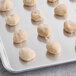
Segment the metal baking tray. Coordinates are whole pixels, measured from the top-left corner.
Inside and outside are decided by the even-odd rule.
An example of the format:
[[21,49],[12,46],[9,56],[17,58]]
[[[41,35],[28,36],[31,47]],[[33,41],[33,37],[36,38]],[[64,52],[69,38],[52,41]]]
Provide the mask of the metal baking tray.
[[[14,5],[13,10],[10,12],[0,12],[0,37],[1,35],[0,42],[0,50],[1,58],[3,65],[5,68],[7,70],[11,72],[16,73],[20,72],[27,71],[40,68],[52,66],[60,64],[69,62],[76,61],[76,57],[75,42],[76,38],[75,35],[70,35],[65,32],[64,32],[63,28],[63,24],[65,20],[70,19],[68,20],[76,21],[76,16],[75,18],[76,12],[76,2],[73,0],[60,0],[58,4],[54,5],[48,3],[47,0],[37,0],[37,5],[34,7],[24,7],[23,5],[23,1],[21,0],[12,0],[12,1]],[[60,56],[55,56],[47,54],[46,49],[46,40],[42,38],[38,37],[37,30],[38,24],[40,23],[36,23],[31,20],[31,10],[36,9],[34,8],[40,9],[43,13],[45,18],[43,22],[44,23],[50,25],[52,28],[51,40],[53,40],[58,41],[61,45],[62,48]],[[36,55],[36,59],[30,62],[24,62],[19,59],[19,50],[23,47],[28,47],[33,49],[34,51],[35,49]],[[15,30],[19,30],[17,29],[22,29],[26,31],[28,35],[28,39],[26,43],[22,43],[21,45],[14,45],[13,42],[13,34]],[[17,13],[20,17],[20,21],[18,26],[14,27],[10,27],[6,25],[5,21],[5,17],[10,14],[12,13]],[[59,4],[66,4],[68,6],[69,12],[67,17],[65,18],[59,17],[54,15],[54,8]]]

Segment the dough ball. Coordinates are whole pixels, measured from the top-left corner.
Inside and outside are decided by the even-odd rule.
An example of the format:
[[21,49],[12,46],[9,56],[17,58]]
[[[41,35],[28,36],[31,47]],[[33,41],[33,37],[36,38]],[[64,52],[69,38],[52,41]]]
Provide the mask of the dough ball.
[[23,30],[19,30],[15,32],[14,33],[13,39],[14,43],[21,43],[27,39],[27,35],[25,31]]
[[56,3],[60,0],[48,0],[48,2],[52,3]]
[[24,5],[27,6],[32,6],[36,5],[36,0],[23,0]]
[[22,48],[19,52],[19,57],[24,61],[30,61],[34,59],[36,55],[34,51],[32,49],[28,48]]
[[61,50],[61,47],[59,43],[54,41],[49,41],[46,46],[47,50],[47,52],[55,55],[59,54]]
[[10,11],[13,7],[13,5],[11,1],[12,0],[2,0],[0,3],[0,11],[7,12],[5,11]]
[[42,37],[46,37],[45,38],[50,36],[51,32],[51,27],[49,25],[45,24],[40,24],[37,29],[38,35]]
[[38,21],[42,21],[44,18],[42,12],[39,10],[36,9],[32,11],[31,15],[31,19],[36,22]]
[[6,17],[6,24],[10,26],[14,26],[18,24],[19,22],[19,16],[17,14],[13,14]]
[[72,33],[76,33],[76,23],[69,20],[68,20],[64,22],[64,30],[69,33],[74,34]]
[[62,16],[67,16],[68,10],[67,6],[65,4],[61,4],[57,6],[54,10],[55,15]]

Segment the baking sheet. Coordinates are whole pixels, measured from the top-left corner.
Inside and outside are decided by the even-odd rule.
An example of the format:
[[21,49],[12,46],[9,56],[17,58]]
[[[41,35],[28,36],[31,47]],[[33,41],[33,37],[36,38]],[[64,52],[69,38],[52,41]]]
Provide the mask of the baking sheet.
[[[63,24],[65,20],[69,19],[73,21],[76,21],[76,2],[75,2],[72,0],[60,0],[59,3],[59,4],[63,4],[63,3],[67,5],[69,9],[69,12],[67,17],[66,18],[62,18],[57,16],[54,16],[54,9],[58,4],[54,6],[49,4],[48,4],[47,0],[37,0],[37,4],[36,6],[31,8],[29,7],[24,7],[23,5],[23,1],[21,0],[12,0],[12,1],[14,5],[13,10],[10,12],[5,12],[7,13],[1,12],[0,13],[0,34],[2,41],[0,39],[1,53],[1,57],[4,67],[9,71],[13,72],[17,73],[15,72],[20,72],[24,71],[31,70],[39,68],[46,67],[59,64],[64,63],[70,62],[72,61],[76,61],[76,56],[75,43],[76,37],[71,35],[68,35],[68,34],[64,32],[63,28]],[[35,8],[39,9],[43,12],[44,16],[44,20],[43,23],[50,25],[52,28],[51,40],[53,40],[57,41],[61,44],[62,48],[60,56],[56,56],[48,55],[46,51],[46,40],[42,39],[43,38],[38,37],[37,30],[38,25],[36,25],[40,23],[38,23],[32,22],[31,17],[31,10],[35,9]],[[30,62],[22,62],[19,58],[19,50],[23,47],[27,47],[31,48],[36,51],[36,56],[35,60],[34,60]],[[26,31],[28,35],[28,38],[26,43],[22,43],[21,45],[14,45],[13,42],[13,32],[18,29],[22,29]],[[5,17],[10,14],[12,13],[15,13],[19,15],[20,17],[20,21],[18,26],[14,27],[10,27],[6,25],[5,21]],[[2,43],[3,41],[3,45],[2,47]]]

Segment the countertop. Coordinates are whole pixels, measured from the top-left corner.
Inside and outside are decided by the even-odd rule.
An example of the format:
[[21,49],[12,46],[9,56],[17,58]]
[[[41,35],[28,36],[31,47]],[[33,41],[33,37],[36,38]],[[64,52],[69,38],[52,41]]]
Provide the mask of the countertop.
[[16,74],[8,72],[9,71],[6,71],[2,65],[1,60],[0,61],[0,76],[76,76],[76,62],[73,62],[65,64],[58,65],[46,68],[40,69],[35,70],[21,73],[16,73]]

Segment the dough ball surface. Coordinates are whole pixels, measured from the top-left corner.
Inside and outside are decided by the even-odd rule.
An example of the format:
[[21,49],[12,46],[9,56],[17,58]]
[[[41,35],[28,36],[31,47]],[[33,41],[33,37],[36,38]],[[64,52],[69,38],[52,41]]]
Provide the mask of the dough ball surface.
[[14,32],[14,34],[13,39],[14,43],[20,43],[24,42],[27,38],[27,35],[25,31],[23,30],[18,30]]
[[18,24],[19,22],[19,16],[17,14],[13,14],[6,17],[6,24],[10,26],[14,26]]
[[68,12],[68,9],[66,5],[65,4],[61,4],[57,6],[54,10],[55,15],[62,16],[67,16]]
[[69,33],[74,34],[72,33],[76,33],[76,23],[72,21],[68,20],[64,22],[64,30]]
[[52,3],[56,3],[60,0],[48,0],[48,2]]
[[19,52],[19,57],[24,61],[28,61],[26,62],[33,60],[35,57],[36,56],[35,51],[31,50],[33,49],[27,48],[22,48]]
[[44,17],[41,11],[36,9],[32,11],[31,15],[31,19],[36,22],[41,21],[43,21]]
[[32,6],[36,5],[36,0],[23,0],[24,5],[27,6]]
[[38,35],[45,38],[50,36],[51,32],[51,27],[49,25],[45,24],[40,24],[37,29]]
[[13,2],[12,4],[11,0],[2,0],[0,3],[0,11],[6,12],[11,10],[13,7]]
[[47,52],[55,55],[59,54],[61,51],[61,47],[59,43],[54,41],[49,41],[46,46],[47,50]]

